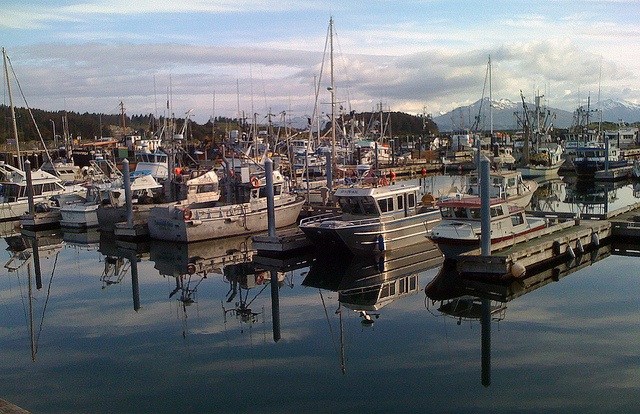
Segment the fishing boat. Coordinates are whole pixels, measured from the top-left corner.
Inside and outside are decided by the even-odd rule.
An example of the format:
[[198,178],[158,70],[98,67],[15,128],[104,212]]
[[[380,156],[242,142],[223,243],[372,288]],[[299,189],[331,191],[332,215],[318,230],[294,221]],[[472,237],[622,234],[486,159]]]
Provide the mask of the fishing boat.
[[67,205],[78,204],[86,202],[85,198],[77,194],[61,194],[52,197],[48,200],[39,202],[34,204],[34,209],[33,213],[29,212],[21,216],[19,220],[21,228],[35,230],[58,226],[62,218],[60,208]]
[[[0,220],[8,220],[17,219],[28,211],[27,181],[25,172],[13,166],[0,161]],[[63,183],[58,177],[41,170],[36,170],[31,172],[31,177],[34,203],[46,202],[53,196],[64,194],[82,194],[86,191],[85,187],[78,185],[63,185]]]
[[[167,206],[152,207],[149,213],[148,225],[150,236],[155,239],[182,242],[189,242],[233,236],[264,231],[268,229],[266,186],[266,177],[254,175],[247,179],[235,174],[231,177],[225,177],[225,182],[221,182],[222,188],[229,187],[233,190],[225,192],[225,199],[221,202],[198,203],[194,204],[174,203]],[[276,227],[284,227],[295,224],[305,199],[289,191],[288,184],[279,171],[273,171],[274,203]]]
[[564,151],[561,145],[557,144],[552,137],[550,133],[553,127],[551,120],[556,116],[540,104],[543,96],[537,95],[535,98],[535,108],[530,110],[521,91],[521,96],[523,108],[523,112],[522,116],[518,115],[519,120],[523,128],[523,140],[517,142],[523,144],[520,148],[521,156],[518,163],[517,170],[524,178],[537,178],[550,177],[556,175],[565,161],[563,158]]
[[576,153],[573,162],[576,174],[579,176],[592,176],[598,171],[623,167],[630,165],[627,160],[621,158],[619,148],[611,143],[607,146],[602,142],[591,141],[582,144],[575,149]]
[[[438,202],[442,217],[442,221],[432,229],[429,235],[430,239],[436,243],[446,258],[453,258],[462,254],[480,247],[481,237],[481,197],[462,197],[458,199],[450,199]],[[547,227],[545,218],[527,217],[523,208],[511,205],[501,199],[490,199],[490,231],[492,244],[512,239],[518,236]]]
[[[440,213],[437,208],[420,203],[418,199],[419,186],[396,184],[391,186],[338,188],[334,195],[341,209],[341,214],[337,216],[328,214],[302,219],[299,226],[308,238],[320,245],[331,245],[348,250],[355,255],[372,254],[394,250],[422,242],[427,233],[440,219]],[[427,228],[423,223],[428,223]]]
[[[207,171],[196,171],[180,176],[181,188],[187,194],[181,194],[180,199],[177,203],[165,203],[161,205],[182,205],[187,206],[193,204],[206,203],[218,201],[220,197],[220,193],[218,177],[214,170]],[[131,184],[132,192],[132,212],[134,222],[146,224],[151,208],[159,206],[154,191],[160,186],[155,184],[152,178],[146,180],[147,186],[133,180]],[[101,231],[114,231],[118,223],[127,222],[127,213],[126,200],[118,194],[118,197],[109,197],[109,202],[101,203],[97,209],[97,217]],[[132,177],[138,176],[139,172],[133,172]]]
[[[513,205],[524,208],[530,203],[531,199],[539,184],[535,181],[531,180],[524,180],[522,174],[517,171],[495,171],[490,173],[490,197],[503,200]],[[476,197],[479,193],[480,184],[477,174],[473,174],[469,176],[469,182],[467,194]]]
[[[87,228],[96,227],[100,225],[98,210],[101,205],[124,206],[125,202],[123,184],[119,179],[110,183],[102,184],[95,184],[86,189],[86,201],[83,203],[71,204],[60,207],[60,211],[62,218],[59,224],[63,227],[78,228]],[[136,173],[132,173],[130,179],[132,195],[136,201],[141,203],[154,197],[153,191],[158,190],[162,187],[151,175]],[[108,215],[107,211],[103,216]]]

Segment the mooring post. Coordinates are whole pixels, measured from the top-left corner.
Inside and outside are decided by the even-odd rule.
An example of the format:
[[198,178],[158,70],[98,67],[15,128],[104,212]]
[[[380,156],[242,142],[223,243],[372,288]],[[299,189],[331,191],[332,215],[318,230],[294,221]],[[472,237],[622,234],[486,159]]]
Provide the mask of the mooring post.
[[491,237],[490,222],[491,218],[490,213],[490,165],[489,161],[486,157],[482,157],[480,164],[480,176],[479,174],[480,186],[481,212],[481,252],[482,256],[490,256],[491,252]]
[[274,198],[273,177],[273,161],[268,157],[265,161],[265,173],[267,206],[268,236],[271,237],[276,237],[276,230]]
[[129,228],[133,228],[133,221],[132,198],[131,190],[130,173],[130,168],[128,159],[125,158],[123,161],[123,174],[125,195],[126,209],[127,225]]
[[28,203],[28,214],[32,217],[34,216],[35,210],[33,192],[32,178],[31,171],[30,162],[27,158],[24,163],[24,168],[26,176],[27,191]]
[[[483,257],[489,257],[491,253],[490,206],[490,164],[488,158],[482,157],[480,163],[480,172],[479,176],[480,182],[481,214],[481,253]],[[481,358],[482,362],[481,377],[481,384],[487,388],[490,384],[491,356],[490,352],[491,346],[491,301],[488,299],[482,299],[481,308]]]

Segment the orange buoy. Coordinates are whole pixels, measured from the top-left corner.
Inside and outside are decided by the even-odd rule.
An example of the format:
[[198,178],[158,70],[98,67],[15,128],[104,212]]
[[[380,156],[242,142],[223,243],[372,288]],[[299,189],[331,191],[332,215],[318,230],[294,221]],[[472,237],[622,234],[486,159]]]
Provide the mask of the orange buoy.
[[258,178],[254,176],[255,177],[252,177],[250,181],[253,187],[255,188],[259,187],[260,183]]

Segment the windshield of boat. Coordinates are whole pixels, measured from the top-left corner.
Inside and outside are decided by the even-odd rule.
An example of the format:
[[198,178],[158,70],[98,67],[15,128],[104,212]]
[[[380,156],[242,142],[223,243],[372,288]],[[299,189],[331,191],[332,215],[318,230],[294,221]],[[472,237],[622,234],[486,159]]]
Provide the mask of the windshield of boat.
[[352,214],[357,215],[372,215],[376,216],[380,214],[379,213],[376,207],[375,200],[371,197],[338,197],[338,201],[341,208],[344,213]]

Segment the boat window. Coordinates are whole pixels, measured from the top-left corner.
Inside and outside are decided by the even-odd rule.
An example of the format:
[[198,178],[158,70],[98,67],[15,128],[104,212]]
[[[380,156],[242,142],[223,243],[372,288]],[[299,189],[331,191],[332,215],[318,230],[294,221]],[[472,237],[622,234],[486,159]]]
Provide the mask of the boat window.
[[407,292],[406,287],[406,282],[407,282],[406,278],[403,278],[399,280],[399,293],[403,293]]
[[43,191],[43,184],[36,184],[32,186],[33,190],[33,194],[34,196],[41,195]]
[[371,197],[365,197],[361,199],[362,208],[365,214],[370,215],[377,215],[378,213],[375,203],[375,200]]
[[507,184],[508,187],[514,187],[516,184],[516,179],[514,176],[513,178],[509,178]]
[[459,218],[467,218],[467,213],[465,208],[463,207],[455,207],[453,213],[454,217]]
[[352,197],[340,197],[339,200],[340,205],[343,212],[351,214],[363,214],[360,204],[356,198]]
[[443,207],[440,209],[442,218],[453,218],[453,209],[449,207]]
[[522,213],[518,213],[511,216],[512,224],[515,226],[519,225],[524,223],[524,217]]
[[417,282],[418,276],[416,275],[412,275],[409,280],[410,291],[413,291],[417,289]]
[[502,209],[499,207],[491,207],[490,211],[491,215],[491,217],[496,217],[502,215]]
[[397,198],[397,206],[396,210],[402,210],[404,209],[403,196],[404,195],[398,195]]
[[385,212],[392,211],[393,209],[393,199],[391,198],[387,198],[378,200],[380,211],[384,213]]
[[196,186],[196,193],[203,193],[214,192],[218,191],[218,186],[215,184],[201,184],[203,185]]
[[415,193],[409,193],[407,197],[407,203],[409,208],[412,208],[416,206],[416,197]]
[[481,214],[480,213],[481,209],[477,208],[472,208],[474,209],[470,209],[470,214],[471,218],[475,219],[479,219],[481,218]]

